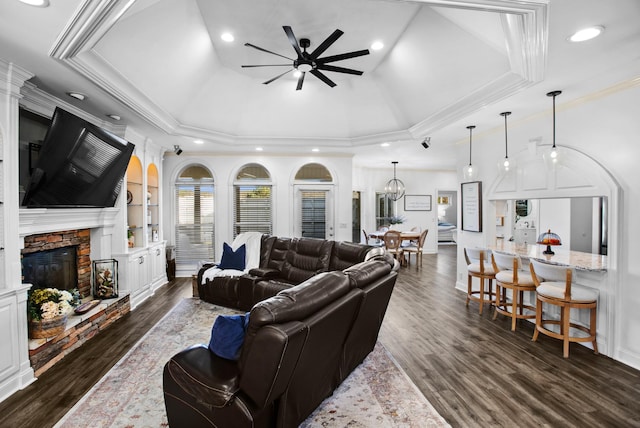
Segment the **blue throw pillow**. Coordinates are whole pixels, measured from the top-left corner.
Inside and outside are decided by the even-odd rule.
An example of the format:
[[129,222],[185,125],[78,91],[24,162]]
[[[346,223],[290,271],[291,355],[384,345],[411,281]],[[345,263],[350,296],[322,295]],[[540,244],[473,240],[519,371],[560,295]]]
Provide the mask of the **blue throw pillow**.
[[210,350],[219,357],[231,360],[238,360],[239,358],[249,320],[249,313],[237,315],[219,315],[213,324],[209,346]]
[[227,243],[223,243],[223,252],[220,264],[218,266],[219,269],[233,269],[242,271],[245,269],[246,257],[246,247],[244,243],[234,252],[232,248]]

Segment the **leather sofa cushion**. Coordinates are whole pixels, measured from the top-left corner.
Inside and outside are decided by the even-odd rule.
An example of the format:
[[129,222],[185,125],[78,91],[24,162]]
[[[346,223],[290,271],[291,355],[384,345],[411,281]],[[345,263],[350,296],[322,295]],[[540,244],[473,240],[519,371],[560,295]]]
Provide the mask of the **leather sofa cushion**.
[[272,268],[257,268],[249,270],[249,275],[257,277],[266,278],[275,278],[279,276],[280,276],[280,271],[278,269]]
[[365,256],[372,247],[372,246],[355,243],[339,241],[335,241],[331,255],[329,271],[338,270],[343,270],[357,263],[364,261]]
[[171,358],[167,365],[168,372],[178,386],[197,401],[213,407],[223,407],[232,399],[239,388],[239,371],[236,362],[221,358],[212,353],[205,345],[196,345],[182,351]]
[[268,299],[257,303],[251,310],[248,332],[254,331],[264,325],[274,323],[281,323],[305,318],[347,293],[351,289],[348,277],[342,271],[333,271],[319,274],[300,284],[287,289]]
[[301,283],[306,280],[319,273],[328,271],[330,258],[334,242],[321,239],[311,238],[295,238],[292,242],[291,247],[282,266],[282,276],[287,282],[296,283]]
[[284,238],[276,237],[273,242],[270,249],[267,260],[265,266],[261,262],[261,267],[276,269],[280,271],[289,251],[292,243],[292,239],[288,238]]
[[256,303],[260,301],[265,300],[271,297],[276,295],[280,292],[284,290],[289,289],[297,284],[291,284],[278,279],[271,279],[269,280],[263,280],[259,281],[254,285],[252,294],[253,298]]
[[344,272],[349,278],[352,288],[362,288],[387,275],[391,272],[392,265],[391,267],[388,262],[379,260],[372,260],[367,262],[362,262],[344,270]]

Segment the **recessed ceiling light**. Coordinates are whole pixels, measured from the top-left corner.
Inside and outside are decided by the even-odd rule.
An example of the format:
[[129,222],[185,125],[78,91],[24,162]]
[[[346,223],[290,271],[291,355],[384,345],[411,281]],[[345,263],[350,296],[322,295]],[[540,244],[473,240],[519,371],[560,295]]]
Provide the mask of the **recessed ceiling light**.
[[372,43],[371,48],[371,49],[375,51],[380,50],[384,48],[384,44],[380,41],[376,41]]
[[569,40],[573,42],[580,42],[590,40],[600,35],[604,31],[604,27],[600,26],[595,26],[591,27],[585,28],[578,31],[569,37]]
[[112,119],[117,121],[121,120],[121,117],[119,115],[113,114],[108,114],[107,116]]
[[41,7],[48,7],[49,5],[49,0],[18,0],[21,1],[21,2],[32,6]]
[[263,151],[263,148],[261,147],[256,147],[256,149],[254,150],[259,151]]
[[199,139],[197,139],[193,141],[196,144],[200,144],[198,145],[204,144],[204,141]]
[[83,94],[78,92],[68,92],[67,95],[71,97],[82,101],[86,99],[86,95]]
[[319,148],[312,148],[312,150],[310,151],[315,152],[319,152]]
[[382,146],[380,147],[389,147],[390,145],[390,143],[386,142],[384,143],[379,144]]
[[235,40],[234,36],[230,33],[224,33],[221,35],[221,39],[226,42],[232,42]]

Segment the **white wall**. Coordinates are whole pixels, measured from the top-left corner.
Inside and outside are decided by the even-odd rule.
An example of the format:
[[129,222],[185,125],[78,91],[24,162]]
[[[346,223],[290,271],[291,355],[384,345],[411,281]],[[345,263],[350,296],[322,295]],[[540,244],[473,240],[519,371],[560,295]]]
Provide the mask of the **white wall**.
[[335,229],[335,240],[351,241],[352,203],[352,160],[350,156],[334,157],[311,156],[307,157],[255,155],[233,156],[219,156],[184,152],[179,156],[167,153],[163,164],[164,168],[163,181],[165,200],[163,208],[163,219],[164,237],[170,245],[175,245],[174,225],[175,221],[175,202],[173,198],[174,183],[178,175],[188,164],[200,164],[208,168],[213,173],[215,190],[215,236],[216,254],[220,254],[223,243],[233,241],[233,182],[240,168],[249,163],[257,163],[263,165],[271,175],[273,185],[274,219],[273,234],[280,236],[294,236],[293,182],[296,172],[306,163],[318,163],[324,165],[333,176]]
[[[640,145],[637,140],[640,133],[640,81],[636,79],[600,91],[578,100],[573,100],[569,89],[564,91],[562,97],[558,99],[556,137],[557,146],[571,147],[596,161],[618,186],[618,191],[612,198],[618,200],[617,206],[610,207],[610,224],[618,233],[610,235],[609,246],[618,255],[609,267],[608,276],[615,293],[614,313],[609,314],[615,321],[612,337],[607,338],[611,343],[612,357],[640,369],[640,305],[640,251],[640,224],[637,214],[640,210],[640,169],[638,165],[640,158]],[[509,128],[509,152],[514,154],[528,150],[532,139],[541,138],[543,144],[551,145],[552,119],[550,110],[528,118],[518,118],[518,112],[514,109]],[[478,133],[474,141],[475,164],[480,167],[480,180],[485,183],[483,199],[486,206],[491,206],[487,194],[490,184],[496,182],[498,174],[495,164],[503,156],[498,115],[496,110],[496,124],[484,124],[485,129],[496,125],[494,133]],[[466,232],[459,236],[459,251],[466,245],[488,245],[493,238],[490,229],[481,234]],[[458,282],[466,275],[463,259],[459,253],[458,264]],[[465,148],[459,147],[459,168],[468,160]],[[584,180],[591,180],[598,170],[591,170],[584,173]],[[483,218],[485,226],[492,213],[488,211]]]
[[[414,226],[429,230],[425,245],[425,253],[437,253],[437,197],[438,191],[456,191],[459,187],[455,171],[439,171],[407,170],[403,169],[401,164],[397,164],[396,177],[404,182],[406,189],[406,194],[413,195],[431,195],[432,207],[431,211],[404,211],[404,197],[397,202],[398,214],[404,216],[406,220],[402,227],[409,229]],[[393,168],[390,162],[388,169],[379,169],[355,167],[353,171],[353,191],[361,191],[362,205],[362,228],[368,231],[376,229],[375,218],[375,194],[384,192],[385,185],[393,176]]]

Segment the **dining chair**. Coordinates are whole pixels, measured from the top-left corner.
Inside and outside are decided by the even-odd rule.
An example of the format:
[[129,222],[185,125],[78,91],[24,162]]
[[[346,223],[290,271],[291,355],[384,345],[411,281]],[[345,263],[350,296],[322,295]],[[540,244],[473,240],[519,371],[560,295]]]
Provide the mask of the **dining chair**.
[[384,244],[386,251],[393,255],[400,264],[403,265],[404,254],[403,250],[400,245],[401,245],[402,240],[400,231],[388,230],[383,237]]
[[[524,292],[535,292],[536,288],[530,272],[522,269],[522,263],[519,255],[496,252],[494,251],[491,255],[492,264],[495,272],[496,286],[495,311],[493,317],[494,321],[499,313],[507,316],[511,318],[511,330],[515,332],[516,326],[517,319],[531,319],[535,318],[535,307],[531,305],[524,305]],[[508,302],[507,290],[511,290],[511,303]]]
[[[494,304],[493,298],[495,295],[492,290],[495,273],[492,265],[490,261],[491,254],[491,250],[475,248],[464,248],[464,254],[467,265],[468,281],[468,286],[466,302],[467,307],[471,300],[478,301],[480,305],[479,308],[479,314],[482,314],[485,303]],[[473,290],[473,278],[479,279],[479,289]],[[485,283],[489,285],[485,293]]]
[[[531,275],[536,287],[536,326],[532,340],[536,341],[540,333],[563,341],[563,358],[569,358],[569,342],[591,342],[595,354],[598,354],[596,335],[596,326],[598,291],[574,282],[574,269],[566,266],[561,266],[530,259],[530,266]],[[571,321],[571,309],[590,309],[589,327]],[[547,312],[547,318],[543,318],[543,303],[558,306],[560,310],[560,319],[551,319]],[[571,329],[578,330],[588,334],[571,335]],[[552,330],[553,325],[559,325],[559,332]]]
[[[382,240],[376,237],[372,237],[363,229],[362,229],[364,236],[366,245],[378,246],[382,246],[383,244]],[[372,240],[372,242],[369,241]]]
[[408,253],[407,258],[409,265],[411,258],[411,253],[415,253],[416,257],[416,264],[418,264],[418,260],[422,266],[422,259],[424,244],[426,240],[426,237],[428,233],[428,229],[424,229],[420,234],[419,238],[415,244],[410,244],[409,246],[403,247],[403,251]]

